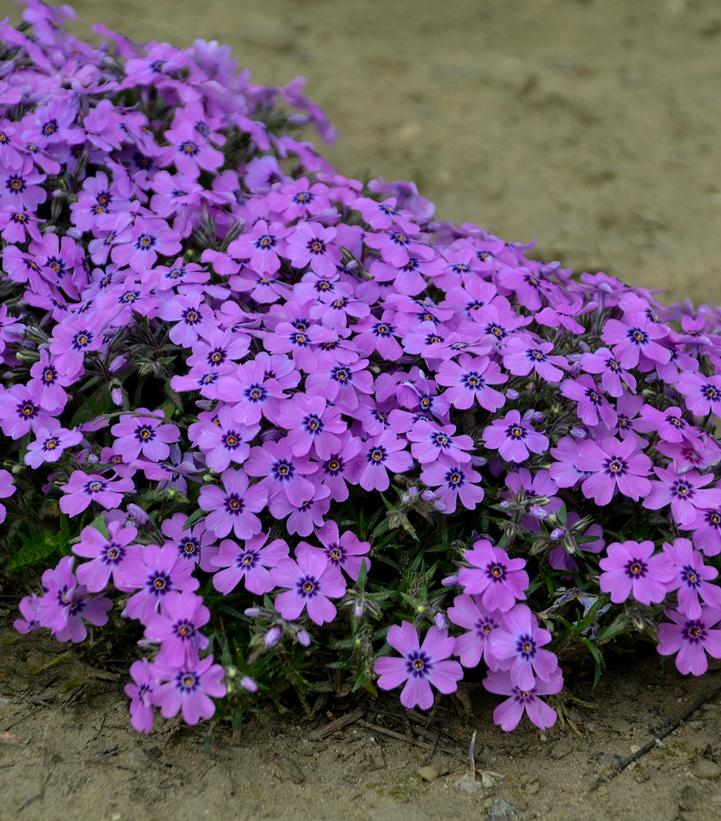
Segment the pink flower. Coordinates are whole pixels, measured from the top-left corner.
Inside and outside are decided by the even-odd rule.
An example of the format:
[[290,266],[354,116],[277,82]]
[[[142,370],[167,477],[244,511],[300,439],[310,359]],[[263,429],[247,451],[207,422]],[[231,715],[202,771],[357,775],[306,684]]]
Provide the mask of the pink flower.
[[535,616],[526,605],[518,604],[509,611],[503,614],[503,621],[499,629],[495,630],[490,637],[491,652],[498,661],[501,668],[510,670],[510,685],[524,691],[530,691],[538,680],[549,682],[558,667],[558,660],[554,653],[542,648],[551,641],[551,634],[546,630],[539,627]]
[[391,486],[388,471],[395,473],[403,473],[411,469],[413,462],[411,455],[405,450],[406,442],[395,435],[390,428],[379,435],[371,438],[365,444],[358,458],[356,470],[357,480],[361,487],[367,491],[376,490],[385,491]]
[[650,491],[643,501],[643,506],[656,511],[670,504],[673,518],[683,529],[693,524],[704,509],[714,508],[721,505],[721,487],[707,488],[704,487],[717,479],[712,473],[702,474],[694,470],[679,472],[655,467],[655,473],[660,481],[652,481]]
[[434,700],[432,686],[445,695],[457,691],[457,682],[463,678],[463,672],[459,663],[448,659],[454,653],[455,639],[448,636],[447,631],[431,627],[421,645],[416,627],[404,620],[400,626],[393,625],[387,633],[387,643],[400,653],[401,657],[384,656],[378,659],[374,666],[374,672],[379,676],[378,685],[383,690],[394,689],[405,682],[400,698],[402,705],[409,709],[417,706],[423,709],[430,709]]
[[481,597],[463,594],[455,597],[452,606],[447,609],[448,617],[453,624],[468,630],[456,637],[455,653],[464,667],[471,668],[476,667],[482,658],[490,669],[496,669],[498,662],[491,649],[490,638],[495,630],[499,629],[502,623],[502,614],[498,611],[489,611],[483,606]]
[[443,507],[443,513],[450,514],[455,512],[459,501],[465,508],[472,510],[484,500],[484,491],[479,485],[481,477],[479,473],[471,468],[469,463],[459,464],[443,457],[433,463],[425,465],[421,474],[421,480],[428,486],[434,488],[434,494]]
[[154,668],[146,658],[134,661],[129,670],[132,680],[124,686],[124,692],[131,700],[130,709],[130,716],[131,726],[138,732],[149,734],[153,727],[153,702],[154,688],[157,682]]
[[529,577],[524,569],[526,562],[521,558],[510,559],[505,549],[493,546],[488,540],[480,539],[474,543],[472,550],[465,551],[464,556],[471,567],[461,567],[458,575],[459,581],[466,594],[478,594],[484,608],[490,612],[496,611],[505,612],[511,610],[517,601],[526,599],[525,591],[529,584]]
[[465,435],[455,435],[455,425],[438,426],[425,418],[417,421],[407,435],[408,439],[412,442],[411,452],[418,462],[424,464],[435,461],[442,456],[448,457],[452,461],[464,463],[470,461],[471,457],[466,451],[472,450],[474,445],[472,437]]
[[482,683],[489,692],[510,697],[495,708],[493,715],[494,722],[507,732],[515,730],[525,712],[534,725],[543,731],[554,725],[557,717],[556,711],[540,699],[539,696],[556,694],[561,691],[563,684],[562,671],[558,667],[547,681],[537,679],[531,688],[526,690],[512,685],[510,671],[490,671]]
[[648,456],[640,452],[636,437],[630,436],[620,441],[613,437],[607,437],[599,441],[585,440],[577,444],[577,454],[574,460],[574,467],[587,475],[581,486],[585,498],[593,498],[596,504],[603,506],[609,504],[616,490],[635,501],[647,495],[651,488],[651,482],[645,478],[651,471],[652,463]]
[[701,605],[699,599],[713,607],[721,607],[721,588],[708,582],[718,577],[718,569],[704,565],[701,555],[695,551],[691,541],[685,538],[677,538],[671,543],[664,543],[663,550],[673,566],[675,579],[668,584],[668,591],[677,590],[679,611],[692,620],[701,617]]
[[442,363],[438,371],[437,378],[438,384],[449,387],[442,396],[457,409],[470,409],[476,401],[480,406],[493,414],[505,404],[505,395],[488,386],[506,383],[509,377],[502,373],[498,365],[486,357],[474,358],[464,353],[459,359],[459,363],[449,360]]
[[331,563],[325,554],[306,545],[300,546],[296,552],[296,559],[283,559],[271,571],[271,578],[275,587],[286,588],[275,599],[275,606],[285,620],[296,620],[305,609],[310,619],[316,624],[321,625],[334,619],[337,611],[330,599],[343,597],[346,589],[346,584],[338,568]]
[[628,540],[622,543],[615,542],[607,546],[607,555],[599,561],[602,571],[599,584],[602,591],[610,594],[612,603],[620,603],[627,600],[629,596],[644,604],[657,603],[663,601],[669,590],[674,577],[674,570],[667,556],[662,553],[654,554],[654,543],[650,540],[639,542]]
[[334,243],[336,233],[336,229],[332,227],[324,227],[318,223],[305,221],[297,224],[287,239],[286,252],[288,258],[293,267],[301,269],[309,265],[314,272],[321,276],[329,276],[335,273],[341,259],[340,252]]
[[360,575],[361,567],[365,566],[366,572],[370,569],[370,560],[366,557],[370,550],[369,542],[359,540],[357,536],[350,531],[345,531],[341,536],[336,521],[330,521],[316,530],[315,535],[323,546],[323,551],[331,564],[343,570],[352,580],[357,581]]
[[209,656],[201,660],[195,660],[178,668],[157,663],[154,668],[161,683],[154,690],[153,701],[160,709],[163,717],[170,718],[181,712],[185,722],[190,725],[196,724],[202,719],[208,719],[215,713],[215,707],[210,697],[219,698],[226,694],[226,688],[223,682],[224,670],[222,666],[213,663],[213,657]]
[[520,463],[528,459],[531,453],[539,454],[545,452],[549,445],[548,438],[543,434],[536,431],[529,422],[522,420],[519,410],[512,410],[507,412],[503,419],[496,420],[483,430],[483,440],[487,448],[498,450],[501,457],[508,461]]
[[118,570],[126,559],[140,548],[132,543],[137,535],[137,528],[130,526],[124,526],[121,520],[113,520],[107,524],[107,537],[94,526],[87,526],[81,531],[79,542],[73,545],[72,550],[77,555],[91,560],[82,563],[77,567],[76,574],[80,583],[86,586],[90,592],[98,592],[104,589],[112,576],[116,587],[121,588],[117,579]]
[[662,364],[668,363],[671,357],[671,351],[656,341],[668,337],[668,330],[664,326],[653,322],[641,314],[637,314],[633,318],[623,322],[613,319],[607,320],[602,331],[602,340],[611,346],[615,356],[624,368],[633,368],[637,366],[641,355],[651,360]]
[[192,592],[171,591],[163,600],[162,612],[152,614],[146,619],[145,637],[150,641],[162,644],[156,659],[158,663],[179,667],[193,660],[199,651],[205,649],[209,642],[199,631],[210,619],[210,611],[204,606],[202,598]]
[[225,596],[231,593],[243,579],[245,589],[260,596],[269,592],[275,587],[270,570],[288,557],[288,545],[283,539],[276,539],[266,545],[268,534],[260,533],[245,542],[242,549],[233,541],[228,539],[221,542],[217,555],[212,558],[211,563],[218,570],[213,577],[213,587]]
[[721,618],[721,608],[702,607],[700,617],[693,619],[676,610],[666,611],[666,616],[671,619],[670,623],[659,624],[658,633],[659,643],[657,649],[660,654],[665,656],[678,653],[675,661],[678,671],[685,675],[690,673],[696,676],[704,675],[708,668],[707,654],[716,659],[721,658],[721,629],[717,626]]
[[228,469],[222,475],[223,488],[213,485],[205,486],[201,489],[198,504],[201,509],[209,513],[205,520],[207,528],[218,537],[224,537],[232,530],[238,539],[249,539],[260,532],[262,527],[261,521],[255,514],[263,510],[268,502],[268,491],[260,484],[249,486],[248,476],[242,470]]
[[146,408],[139,408],[135,413],[122,415],[119,422],[111,428],[111,433],[117,438],[114,444],[115,451],[121,455],[127,463],[142,455],[153,462],[163,461],[170,456],[170,449],[169,445],[179,440],[179,432],[176,426],[171,424],[164,424],[164,414],[162,410],[151,411]]
[[77,515],[86,509],[92,502],[96,502],[106,509],[111,509],[119,507],[123,500],[124,494],[134,491],[134,483],[128,478],[121,478],[109,480],[98,474],[87,474],[80,470],[74,470],[67,483],[61,486],[64,495],[60,498],[60,510],[70,516]]
[[533,371],[542,379],[548,382],[557,383],[562,379],[566,362],[564,357],[551,355],[553,348],[553,343],[540,341],[528,336],[515,336],[507,341],[503,357],[503,364],[513,375],[527,376]]
[[25,462],[31,467],[37,469],[41,464],[57,462],[62,456],[66,448],[74,446],[81,442],[83,437],[81,432],[77,430],[69,430],[59,427],[54,427],[50,429],[38,426],[35,430],[36,439],[29,444],[25,456]]

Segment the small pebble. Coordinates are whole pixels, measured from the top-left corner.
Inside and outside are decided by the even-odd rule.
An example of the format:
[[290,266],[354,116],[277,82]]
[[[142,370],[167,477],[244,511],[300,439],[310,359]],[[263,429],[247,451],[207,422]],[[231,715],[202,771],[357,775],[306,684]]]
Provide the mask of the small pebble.
[[706,759],[702,759],[697,762],[693,769],[693,773],[697,778],[706,779],[715,779],[721,776],[721,766],[712,761]]
[[437,770],[433,767],[429,766],[420,767],[416,772],[424,781],[429,782],[436,780],[439,774]]

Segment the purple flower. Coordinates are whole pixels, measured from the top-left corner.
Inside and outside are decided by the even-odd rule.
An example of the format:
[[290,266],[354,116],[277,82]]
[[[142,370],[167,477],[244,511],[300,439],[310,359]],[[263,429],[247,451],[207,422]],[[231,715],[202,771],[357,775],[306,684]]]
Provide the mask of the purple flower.
[[581,359],[581,366],[584,371],[593,374],[601,374],[601,383],[605,392],[614,397],[620,397],[627,387],[632,391],[636,391],[636,379],[629,371],[625,369],[618,360],[608,348],[599,348],[595,352],[584,353]]
[[464,353],[459,359],[459,363],[449,360],[442,363],[437,374],[438,384],[449,387],[442,396],[457,409],[470,409],[476,401],[480,406],[493,414],[505,404],[505,395],[488,386],[506,383],[508,379],[496,363],[485,357],[474,358]]
[[542,379],[548,382],[557,383],[562,379],[566,363],[564,357],[552,355],[553,343],[541,341],[524,335],[525,336],[515,336],[508,340],[503,357],[503,364],[513,375],[527,376],[533,371]]
[[528,459],[531,453],[539,454],[545,452],[549,445],[548,438],[543,434],[536,431],[529,422],[521,418],[520,411],[512,410],[507,412],[504,418],[496,420],[483,430],[483,440],[487,448],[498,450],[501,457],[508,461],[520,463]]
[[481,597],[463,594],[455,597],[452,606],[448,608],[448,617],[453,624],[468,630],[456,637],[455,653],[464,667],[471,668],[476,667],[482,658],[490,669],[496,669],[498,661],[493,654],[490,642],[490,636],[502,625],[502,614],[498,611],[489,611],[483,606]]
[[[14,494],[16,489],[13,482],[12,475],[6,470],[0,468],[0,499],[6,499],[10,497]],[[0,502],[0,524],[4,523],[6,516],[6,507]]]
[[628,540],[622,543],[615,542],[607,546],[607,555],[599,561],[602,571],[599,584],[602,591],[610,594],[612,603],[620,603],[627,600],[629,596],[644,604],[658,603],[664,599],[674,578],[674,570],[667,556],[662,553],[654,554],[654,543],[650,540],[639,542]]
[[671,355],[670,350],[656,341],[667,337],[668,331],[664,326],[654,323],[641,314],[626,321],[619,321],[611,318],[605,322],[602,333],[602,338],[605,343],[611,346],[614,355],[624,368],[633,368],[637,366],[641,355],[655,362],[663,364],[669,362]]
[[493,714],[493,721],[508,733],[516,728],[525,712],[533,724],[543,731],[556,724],[557,712],[538,697],[559,693],[563,686],[563,678],[561,670],[557,668],[547,681],[537,679],[531,688],[523,689],[512,685],[510,671],[490,671],[483,682],[485,689],[493,693],[510,697],[496,707]]
[[287,441],[294,456],[305,456],[312,450],[320,459],[327,459],[334,453],[338,452],[340,441],[338,434],[342,434],[347,427],[338,408],[329,405],[323,396],[310,396],[302,394],[295,394],[290,402],[281,405],[277,415],[277,422],[288,430]]
[[128,463],[141,455],[154,462],[162,461],[168,458],[170,454],[170,449],[169,445],[179,440],[179,433],[177,427],[171,424],[163,424],[164,414],[162,410],[151,411],[146,408],[140,408],[133,414],[122,415],[119,422],[111,428],[111,433],[117,437],[114,448]]
[[526,605],[518,604],[503,615],[503,622],[500,628],[494,631],[490,638],[491,652],[502,668],[510,670],[510,682],[512,687],[516,687],[523,691],[529,691],[534,687],[537,678],[548,683],[558,667],[558,661],[554,653],[542,648],[551,641],[551,634],[546,630],[539,627],[535,616]]
[[170,229],[166,221],[158,217],[149,215],[144,217],[137,217],[130,226],[117,234],[111,255],[114,262],[121,266],[127,265],[135,272],[141,274],[147,273],[154,265],[159,256],[174,257],[181,252],[182,246],[176,233]]
[[704,675],[708,668],[707,654],[716,659],[721,658],[721,629],[717,626],[721,618],[721,608],[702,607],[700,617],[690,618],[681,612],[674,610],[666,610],[666,615],[672,622],[659,624],[658,633],[659,643],[657,649],[660,655],[672,655],[677,652],[675,663],[678,670],[685,675],[692,674],[696,676]]
[[283,539],[276,539],[266,545],[268,534],[260,533],[244,543],[242,548],[230,539],[222,541],[218,552],[211,562],[214,568],[219,568],[213,577],[213,587],[225,596],[231,593],[243,579],[246,590],[261,596],[273,590],[274,586],[270,570],[278,565],[280,561],[288,558],[288,545]]
[[262,527],[261,521],[255,514],[263,510],[268,502],[268,490],[260,484],[250,486],[247,475],[241,470],[228,469],[222,475],[223,488],[213,485],[202,487],[198,501],[199,508],[209,513],[205,520],[207,528],[218,537],[224,537],[232,530],[236,537],[242,539],[249,539],[260,532]]
[[25,385],[19,384],[7,389],[0,390],[0,427],[4,435],[15,440],[20,439],[28,433],[40,428],[47,429],[53,426],[53,420],[41,408]]
[[43,626],[49,628],[59,642],[71,641],[76,644],[84,641],[87,636],[86,621],[96,626],[101,626],[107,623],[112,602],[106,597],[88,596],[88,591],[78,582],[73,572],[74,557],[64,556],[55,568],[45,571],[42,578],[44,593],[38,602],[38,619]]
[[218,397],[231,405],[234,419],[239,423],[245,425],[256,425],[263,416],[273,415],[278,405],[278,400],[284,398],[285,395],[277,380],[267,374],[264,363],[257,359],[252,362],[246,363],[235,369],[232,375],[221,378],[218,385]]
[[473,510],[484,498],[484,491],[479,485],[481,477],[479,473],[471,468],[469,463],[462,464],[456,463],[443,457],[431,464],[424,465],[421,475],[421,479],[427,486],[435,488],[434,495],[442,504],[444,513],[451,514],[455,512],[459,501],[466,509]]
[[678,391],[684,396],[687,408],[694,414],[698,416],[706,416],[710,414],[721,417],[721,376],[705,376],[695,373],[683,372],[675,385]]
[[176,550],[179,556],[185,560],[199,565],[204,571],[213,571],[211,546],[215,543],[215,538],[211,531],[207,530],[203,521],[189,527],[187,523],[189,518],[180,512],[167,519],[164,520],[161,526],[161,531],[166,538],[171,540],[165,544],[171,544]]
[[295,559],[283,559],[271,571],[271,579],[276,587],[286,589],[275,597],[275,606],[285,620],[296,620],[305,609],[310,619],[316,624],[321,625],[334,619],[337,611],[330,598],[340,598],[345,593],[346,584],[340,571],[322,551],[312,549],[307,545],[298,547]]
[[384,491],[388,489],[390,485],[389,471],[396,473],[403,473],[411,469],[413,462],[411,455],[404,449],[407,443],[395,435],[392,430],[388,429],[379,435],[371,438],[366,441],[357,460],[356,473],[357,481],[364,490],[369,491],[375,490]]
[[444,694],[456,692],[458,681],[463,678],[463,672],[459,663],[448,658],[454,653],[455,639],[436,627],[430,627],[421,645],[416,627],[404,620],[401,625],[393,625],[388,632],[387,643],[400,653],[400,657],[390,656],[381,657],[375,662],[374,671],[379,677],[378,686],[384,690],[392,690],[404,683],[400,698],[402,705],[409,709],[417,706],[423,709],[430,709],[434,700],[432,686]]
[[693,541],[695,546],[703,553],[707,556],[714,556],[721,553],[721,508],[700,511],[696,519],[690,526],[693,531]]
[[25,463],[36,469],[42,464],[57,462],[62,456],[66,448],[76,445],[82,441],[83,435],[77,430],[69,430],[59,427],[49,429],[38,426],[35,430],[36,439],[28,445],[25,457]]
[[263,219],[259,219],[248,234],[244,234],[233,243],[232,251],[237,257],[248,259],[251,267],[260,274],[274,274],[280,267],[280,255],[285,255],[285,238],[290,231],[282,223],[276,222],[270,223]]
[[123,494],[134,491],[133,481],[128,478],[106,479],[101,475],[93,473],[88,474],[80,470],[74,470],[67,483],[61,486],[64,495],[60,498],[60,510],[70,516],[77,515],[86,509],[92,502],[96,502],[106,509],[111,509],[119,507],[123,500]]
[[345,531],[341,536],[336,521],[330,521],[316,530],[315,534],[318,540],[323,546],[323,551],[331,564],[341,569],[353,580],[357,581],[360,575],[361,567],[365,566],[366,572],[370,570],[370,560],[366,557],[370,550],[369,542],[359,540],[357,536],[350,531]]
[[335,273],[340,260],[340,252],[334,243],[336,233],[336,229],[332,227],[324,227],[318,223],[312,222],[299,222],[287,239],[286,254],[291,264],[296,268],[302,269],[309,265],[312,271],[321,276],[329,276]]
[[578,416],[583,422],[591,427],[596,427],[601,420],[609,427],[615,427],[617,420],[617,416],[611,405],[605,398],[592,378],[584,374],[574,380],[566,379],[561,386],[561,393],[566,397],[576,402]]
[[116,573],[116,580],[121,590],[137,591],[128,599],[124,613],[128,616],[146,623],[151,616],[161,608],[165,597],[172,591],[195,591],[199,585],[199,581],[191,575],[195,566],[181,557],[173,545],[149,545],[127,557]]
[[671,512],[676,523],[683,528],[693,524],[704,509],[714,508],[721,505],[721,487],[707,488],[704,487],[715,480],[715,476],[711,473],[703,475],[694,470],[679,472],[655,467],[654,471],[659,481],[651,481],[651,490],[642,503],[644,507],[655,510],[671,505]]
[[129,556],[141,549],[135,545],[131,544],[137,535],[137,528],[130,526],[124,526],[122,520],[112,520],[107,525],[107,537],[94,526],[87,526],[80,532],[80,541],[71,547],[75,555],[92,560],[80,564],[77,568],[76,573],[79,582],[92,592],[98,592],[104,589],[112,576],[116,587],[121,589],[117,577],[119,569]]
[[164,718],[170,718],[181,712],[185,722],[190,725],[196,724],[202,719],[209,719],[215,713],[215,705],[210,697],[219,698],[226,694],[226,688],[223,682],[224,676],[223,666],[213,663],[213,657],[209,656],[201,660],[194,660],[177,667],[158,663],[154,665],[160,683],[154,691],[153,702],[159,707]]
[[574,464],[577,470],[587,474],[581,486],[585,498],[593,498],[596,504],[603,506],[609,504],[616,490],[635,501],[647,495],[651,489],[651,482],[645,478],[651,471],[652,463],[648,456],[640,452],[636,437],[631,436],[620,441],[612,436],[598,441],[586,440],[578,443]]
[[208,639],[198,631],[210,620],[210,611],[203,604],[203,599],[191,592],[170,591],[163,599],[162,612],[152,613],[145,622],[145,636],[149,641],[161,643],[161,647],[156,659],[157,663],[174,667],[180,667],[187,663],[192,663],[198,652],[208,647]]
[[721,607],[721,588],[708,582],[718,577],[718,569],[704,565],[702,556],[694,550],[692,542],[685,538],[676,538],[673,543],[664,543],[663,549],[672,564],[675,574],[675,580],[669,583],[668,590],[677,590],[679,610],[689,618],[696,619],[701,617],[701,605],[699,599],[713,607]]
[[517,601],[526,599],[525,591],[529,584],[529,577],[525,570],[525,560],[521,558],[510,559],[505,549],[493,546],[488,540],[480,539],[474,543],[472,550],[465,551],[464,556],[471,567],[461,567],[458,573],[459,581],[466,594],[479,594],[483,607],[490,612],[497,611],[506,612],[512,609]]
[[146,658],[134,661],[129,671],[133,681],[128,683],[124,687],[125,694],[131,699],[130,708],[130,716],[131,726],[138,732],[149,734],[153,727],[153,705],[154,689],[157,684],[157,679],[154,667]]
[[466,451],[472,450],[474,445],[472,437],[465,435],[455,435],[455,425],[440,426],[424,419],[420,419],[407,434],[408,439],[412,442],[411,451],[416,460],[422,464],[433,462],[442,456],[448,457],[451,461],[464,463],[470,461],[471,457]]
[[265,489],[269,499],[282,493],[291,505],[297,506],[312,499],[315,492],[315,485],[305,477],[317,472],[317,465],[302,457],[297,458],[293,456],[286,442],[269,442],[259,447],[252,448],[244,469],[251,476],[264,477],[257,486]]

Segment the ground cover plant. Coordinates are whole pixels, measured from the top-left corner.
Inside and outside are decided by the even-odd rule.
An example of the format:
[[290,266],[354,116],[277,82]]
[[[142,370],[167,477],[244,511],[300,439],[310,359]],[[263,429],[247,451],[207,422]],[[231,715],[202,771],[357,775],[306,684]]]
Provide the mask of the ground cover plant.
[[651,640],[685,674],[706,672],[708,655],[721,658],[721,589],[715,582],[721,545],[720,447],[713,430],[721,405],[719,312],[706,306],[661,306],[652,294],[600,273],[575,275],[475,226],[442,223],[410,182],[359,181],[338,175],[299,131],[311,123],[329,140],[334,131],[297,81],[283,88],[255,87],[222,45],[198,41],[185,50],[157,43],[139,46],[102,29],[103,44],[91,47],[61,29],[71,11],[32,2],[18,30],[3,22],[0,67],[0,235],[3,239],[0,320],[3,538],[10,573],[48,563],[38,592],[21,601],[18,630],[50,629],[59,641],[85,642],[99,628],[138,641],[127,690],[133,727],[150,732],[157,712],[196,724],[223,704],[230,714],[261,691],[272,698],[325,690],[399,688],[403,706],[431,708],[435,691],[451,694],[465,675],[501,697],[493,719],[507,731],[527,717],[543,729],[557,719],[546,698],[563,692],[563,670],[590,659],[599,675],[607,645]]

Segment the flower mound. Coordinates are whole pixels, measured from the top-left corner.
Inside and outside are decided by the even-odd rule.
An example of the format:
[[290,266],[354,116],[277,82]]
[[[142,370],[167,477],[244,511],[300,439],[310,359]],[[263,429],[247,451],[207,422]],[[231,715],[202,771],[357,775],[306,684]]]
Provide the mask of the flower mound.
[[0,432],[0,521],[10,572],[47,562],[40,589],[20,602],[19,632],[48,628],[60,642],[87,640],[98,628],[134,636],[141,648],[126,686],[133,727],[148,733],[158,713],[194,723],[212,716],[221,697],[232,711],[261,689],[277,698],[291,685],[302,694],[334,685],[397,689],[404,706],[430,708],[436,692],[451,694],[465,674],[502,697],[493,719],[508,731],[525,715],[541,729],[553,725],[557,713],[544,699],[562,692],[563,673],[580,653],[600,670],[607,643],[657,637],[661,655],[674,655],[680,672],[700,674],[721,654],[721,488],[716,423],[721,411],[721,324],[714,308],[661,307],[651,294],[602,273],[574,275],[558,263],[531,259],[528,246],[505,242],[478,227],[434,221],[434,208],[409,182],[357,181],[337,174],[298,130],[311,123],[329,140],[334,131],[297,81],[279,89],[253,85],[224,47],[198,40],[185,50],[159,43],[140,46],[98,27],[103,43],[92,47],[62,30],[72,10],[31,1],[18,30],[2,21],[0,96]]

